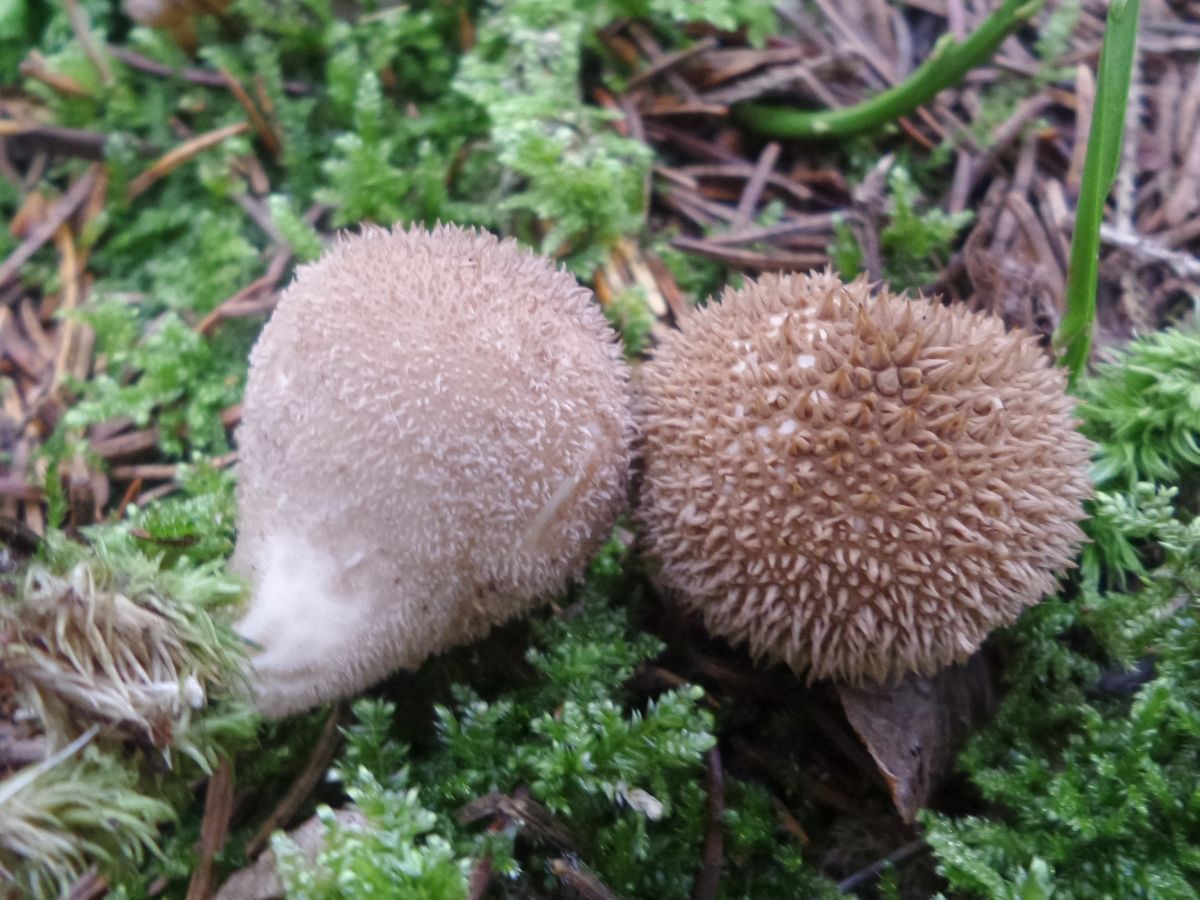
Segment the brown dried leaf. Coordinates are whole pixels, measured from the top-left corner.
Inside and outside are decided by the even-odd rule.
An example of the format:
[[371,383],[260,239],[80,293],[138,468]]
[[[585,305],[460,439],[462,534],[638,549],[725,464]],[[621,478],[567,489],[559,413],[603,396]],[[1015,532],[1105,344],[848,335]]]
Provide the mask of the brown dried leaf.
[[[260,855],[255,862],[231,875],[215,895],[213,900],[273,900],[284,896],[283,886],[277,872],[274,852],[269,850]],[[321,820],[314,816],[287,834],[299,848],[307,860],[314,861],[323,848],[326,829]],[[341,826],[360,829],[369,828],[367,818],[355,808],[334,810],[334,816]]]
[[910,675],[896,687],[837,687],[848,720],[866,746],[887,783],[895,805],[904,822],[912,823],[918,810],[926,806],[929,796],[952,771],[959,750],[972,729],[991,714],[995,701],[989,665],[981,653],[974,654],[965,664],[948,667],[931,678]]

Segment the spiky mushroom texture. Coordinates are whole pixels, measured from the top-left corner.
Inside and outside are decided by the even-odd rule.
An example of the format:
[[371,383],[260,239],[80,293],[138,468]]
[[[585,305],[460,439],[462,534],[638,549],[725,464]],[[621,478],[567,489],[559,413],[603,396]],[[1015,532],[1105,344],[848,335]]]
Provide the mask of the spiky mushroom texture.
[[714,633],[748,645],[754,656],[787,663],[793,670],[851,683],[895,681],[910,671],[925,674],[970,655],[994,628],[1013,622],[1022,610],[1056,587],[1055,573],[1070,566],[1080,541],[1081,502],[1088,496],[1089,442],[1077,432],[1063,372],[1053,367],[1031,336],[1007,332],[998,318],[883,290],[873,298],[865,279],[846,284],[828,274],[765,277],[688,316],[642,369],[638,415],[645,469],[639,513],[664,580]]
[[322,260],[299,271],[253,350],[238,440],[240,530],[233,564],[254,583],[251,604],[238,629],[263,649],[254,658],[258,705],[267,715],[281,715],[358,691],[397,669],[415,667],[431,654],[471,640],[562,590],[607,535],[625,500],[632,426],[626,370],[613,332],[585,289],[550,262],[487,234],[440,226],[433,230],[373,230],[341,240]]

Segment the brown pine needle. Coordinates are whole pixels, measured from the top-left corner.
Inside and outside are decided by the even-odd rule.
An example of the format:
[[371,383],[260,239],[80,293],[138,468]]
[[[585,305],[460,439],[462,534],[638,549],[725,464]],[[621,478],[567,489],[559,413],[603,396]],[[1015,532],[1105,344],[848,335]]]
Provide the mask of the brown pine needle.
[[22,242],[0,266],[0,285],[4,284],[18,273],[23,265],[45,244],[51,240],[61,225],[69,219],[90,196],[100,170],[98,166],[91,166],[58,201],[47,215],[28,235]]
[[59,93],[70,96],[89,98],[94,96],[93,90],[76,80],[68,76],[50,69],[44,56],[36,50],[31,50],[19,66],[20,73],[45,84]]
[[230,91],[244,108],[256,132],[264,146],[274,159],[279,160],[282,156],[282,145],[279,137],[264,113],[255,103],[245,88],[232,73],[224,69],[218,69],[220,74]]
[[168,174],[186,162],[231,137],[246,133],[250,127],[247,122],[240,122],[207,132],[189,140],[167,152],[130,183],[127,190],[127,197],[131,200],[139,196]]

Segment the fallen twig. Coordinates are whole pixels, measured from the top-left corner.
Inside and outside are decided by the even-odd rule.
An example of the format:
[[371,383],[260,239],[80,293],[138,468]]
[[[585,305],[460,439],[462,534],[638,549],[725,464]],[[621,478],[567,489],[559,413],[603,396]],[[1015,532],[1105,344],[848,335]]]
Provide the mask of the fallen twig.
[[96,43],[92,35],[91,29],[87,14],[77,0],[65,0],[65,4],[69,21],[76,38],[92,63],[100,74],[102,82],[106,87],[110,87],[116,82],[106,53]]
[[234,781],[230,762],[226,757],[209,779],[198,850],[198,859],[188,886],[186,900],[208,900],[215,887],[213,865],[216,855],[224,845],[228,832],[234,804]]
[[1179,276],[1188,279],[1200,279],[1200,258],[1184,252],[1173,250],[1150,237],[1128,232],[1107,224],[1100,224],[1100,236],[1103,241],[1131,255],[1144,262],[1160,263],[1169,267]]
[[737,204],[732,224],[733,228],[744,228],[750,224],[767,182],[778,160],[781,148],[779,142],[771,142],[764,148],[745,186]]
[[765,271],[806,271],[825,266],[829,262],[826,253],[789,253],[783,252],[771,254],[723,246],[709,240],[685,237],[673,239],[672,244],[675,248],[709,258],[736,267]]
[[306,767],[293,783],[284,797],[247,843],[245,852],[248,859],[254,858],[265,848],[272,834],[292,819],[318,783],[330,765],[341,743],[342,737],[339,725],[345,709],[344,704],[338,703],[330,710]]
[[70,188],[58,201],[46,216],[0,266],[0,287],[6,283],[17,274],[23,265],[44,245],[52,239],[58,228],[72,216],[91,194],[96,179],[99,175],[99,168],[93,165]]
[[889,866],[899,865],[929,851],[931,847],[922,839],[917,839],[905,845],[883,858],[874,862],[848,877],[838,882],[837,887],[841,893],[849,893],[874,880]]
[[269,312],[274,305],[274,301],[267,305],[255,303],[261,295],[277,284],[292,261],[292,254],[289,248],[278,249],[272,258],[266,273],[221,303],[203,318],[196,326],[196,331],[203,335],[209,335],[222,320]]
[[9,120],[0,120],[0,138],[5,138],[10,148],[18,156],[32,156],[38,152],[96,161],[104,159],[105,147],[110,135],[101,132]]
[[567,887],[583,900],[619,900],[618,896],[592,873],[588,871],[576,860],[565,858],[551,859],[549,864],[551,872]]
[[130,182],[127,189],[127,198],[131,200],[142,194],[161,179],[184,163],[206,150],[218,145],[230,137],[246,133],[249,129],[249,123],[239,122],[197,136],[172,149],[158,159],[145,171]]
[[716,41],[712,38],[705,38],[695,44],[672,53],[663,54],[649,66],[639,72],[630,79],[628,86],[632,89],[646,84],[656,77],[678,66],[682,63],[716,47]]
[[706,753],[707,767],[706,787],[707,793],[706,816],[706,827],[701,866],[694,883],[692,896],[693,900],[716,900],[719,892],[721,875],[724,862],[724,835],[723,828],[725,804],[724,795],[724,776],[719,749],[715,747]]
[[91,866],[74,882],[68,893],[64,894],[63,900],[98,900],[108,893],[109,887],[105,879],[99,872],[96,866]]
[[230,91],[245,110],[256,133],[269,153],[277,161],[282,158],[283,150],[281,138],[263,112],[253,100],[240,82],[229,72],[223,69],[220,73]]
[[[197,68],[187,68],[177,69],[125,48],[110,45],[106,48],[111,56],[130,67],[146,73],[162,77],[176,78],[201,86],[219,88],[227,88],[227,83],[220,73]],[[289,94],[300,96],[312,93],[312,87],[302,82],[294,81],[285,81],[282,88]]]

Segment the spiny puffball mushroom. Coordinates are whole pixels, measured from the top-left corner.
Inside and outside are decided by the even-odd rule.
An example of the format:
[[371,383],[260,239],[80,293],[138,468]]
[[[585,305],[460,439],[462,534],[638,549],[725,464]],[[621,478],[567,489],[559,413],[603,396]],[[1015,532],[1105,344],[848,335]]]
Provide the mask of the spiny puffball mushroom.
[[768,275],[689,315],[641,369],[637,412],[645,471],[638,514],[665,584],[718,635],[747,644],[755,657],[784,662],[796,671],[849,683],[893,683],[909,672],[929,674],[976,651],[990,630],[1009,623],[1056,586],[1055,573],[1070,566],[1081,539],[1082,502],[1089,494],[1089,442],[1077,432],[1063,372],[1052,366],[1032,336],[1009,331],[993,316],[882,291],[874,298],[865,279],[844,284],[829,272],[787,276]]
[[253,584],[252,600],[237,630],[262,649],[252,656],[257,704],[266,715],[280,716],[363,689],[398,668],[414,668],[430,655],[470,641],[560,591],[579,574],[625,503],[632,429],[627,370],[614,334],[586,289],[552,263],[490,234],[440,226],[432,230],[373,230],[341,239],[321,260],[298,271],[253,350],[239,433],[239,534],[233,563]]

